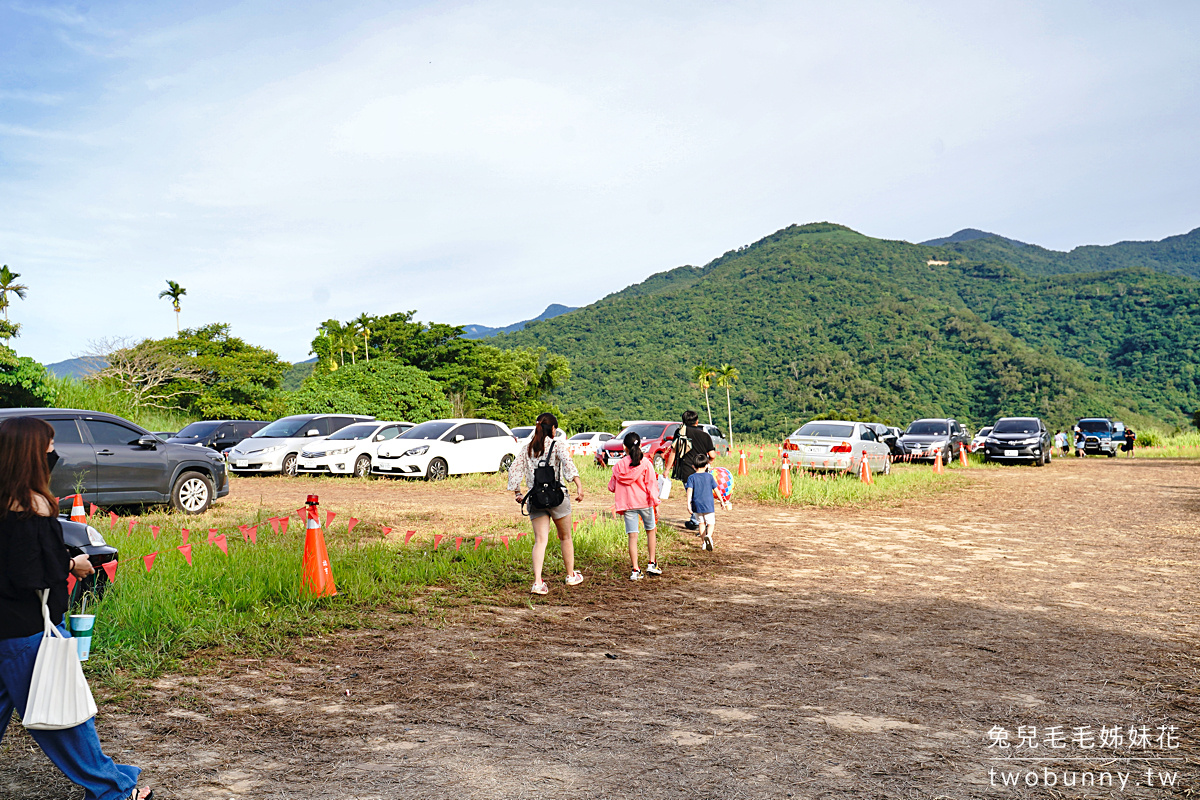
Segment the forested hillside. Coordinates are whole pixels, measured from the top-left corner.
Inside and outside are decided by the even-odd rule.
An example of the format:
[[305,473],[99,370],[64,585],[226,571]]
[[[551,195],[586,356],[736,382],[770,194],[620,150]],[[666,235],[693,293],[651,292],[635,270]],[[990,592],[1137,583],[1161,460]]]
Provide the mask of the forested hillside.
[[903,423],[917,416],[952,415],[978,425],[1003,414],[1037,413],[1059,426],[1085,413],[1182,424],[1200,402],[1200,374],[1196,367],[1200,281],[1144,271],[1034,278],[1009,266],[969,259],[953,250],[871,238],[837,225],[823,223],[786,228],[748,247],[727,253],[703,268],[681,267],[658,275],[582,309],[494,340],[502,346],[543,346],[570,359],[573,377],[556,395],[565,406],[599,405],[613,417],[676,417],[683,406],[698,406],[700,395],[688,382],[692,365],[730,363],[742,373],[735,391],[735,422],[740,429],[776,435],[813,416],[828,414]]

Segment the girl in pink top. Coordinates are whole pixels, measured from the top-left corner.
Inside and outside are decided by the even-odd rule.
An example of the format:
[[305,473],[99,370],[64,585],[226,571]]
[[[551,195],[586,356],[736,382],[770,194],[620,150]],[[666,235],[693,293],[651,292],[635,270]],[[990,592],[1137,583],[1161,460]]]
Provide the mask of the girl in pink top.
[[644,576],[638,567],[638,519],[642,520],[647,533],[648,549],[648,561],[646,572],[652,575],[662,575],[661,571],[656,562],[656,523],[654,510],[658,505],[658,479],[652,463],[644,455],[640,447],[641,437],[636,433],[631,432],[624,437],[623,442],[627,456],[614,464],[608,488],[610,492],[614,492],[616,511],[623,513],[627,533],[629,537],[629,552],[632,569],[630,580],[640,580]]

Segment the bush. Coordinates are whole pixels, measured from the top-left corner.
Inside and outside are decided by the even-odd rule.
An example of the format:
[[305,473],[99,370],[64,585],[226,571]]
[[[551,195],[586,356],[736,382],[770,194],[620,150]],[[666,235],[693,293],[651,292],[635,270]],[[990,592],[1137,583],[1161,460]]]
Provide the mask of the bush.
[[55,395],[52,377],[43,365],[28,357],[20,357],[10,348],[0,344],[0,407],[40,407],[53,405]]
[[1164,435],[1162,431],[1150,428],[1152,429],[1144,429],[1140,431],[1136,431],[1136,444],[1140,447],[1158,447],[1164,445]]
[[415,422],[452,415],[452,409],[441,384],[433,380],[422,370],[384,358],[342,367],[333,372],[312,376],[305,381],[300,390],[288,398],[288,414],[331,412],[372,415],[382,420],[405,420]]

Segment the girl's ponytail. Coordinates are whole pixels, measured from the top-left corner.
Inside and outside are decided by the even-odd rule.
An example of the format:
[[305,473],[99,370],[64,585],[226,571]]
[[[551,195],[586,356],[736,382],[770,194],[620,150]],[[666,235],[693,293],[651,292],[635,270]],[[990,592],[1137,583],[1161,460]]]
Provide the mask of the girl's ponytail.
[[624,437],[623,441],[626,452],[629,455],[631,466],[637,467],[643,459],[643,453],[640,447],[641,441],[641,437],[635,432],[630,432]]
[[530,454],[540,458],[545,450],[547,439],[552,439],[554,430],[557,426],[557,419],[554,414],[547,412],[538,416],[528,449]]

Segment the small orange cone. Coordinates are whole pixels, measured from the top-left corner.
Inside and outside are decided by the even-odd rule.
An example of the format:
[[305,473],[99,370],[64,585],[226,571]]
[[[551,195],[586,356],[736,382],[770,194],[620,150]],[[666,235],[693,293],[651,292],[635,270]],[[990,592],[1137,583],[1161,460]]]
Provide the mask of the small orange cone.
[[859,478],[863,483],[872,484],[873,480],[872,474],[868,460],[866,451],[864,450],[860,461],[859,474]]
[[78,493],[74,495],[70,516],[70,521],[84,523],[86,524],[87,520],[83,505],[82,495]]
[[748,468],[745,451],[740,449],[739,465],[738,466],[737,475],[742,476],[748,475]]
[[959,455],[960,457],[960,464],[964,467],[968,465],[967,456],[967,452],[965,447],[960,447]]
[[305,589],[317,597],[337,595],[323,533],[319,521],[318,496],[309,495],[306,504],[307,528],[303,556],[303,581]]
[[933,470],[935,474],[939,474],[943,473],[942,459],[941,457],[940,448],[934,450],[934,461]]
[[788,457],[785,453],[783,456],[779,484],[779,491],[782,496],[786,498],[790,497],[792,492],[791,471],[790,462]]

